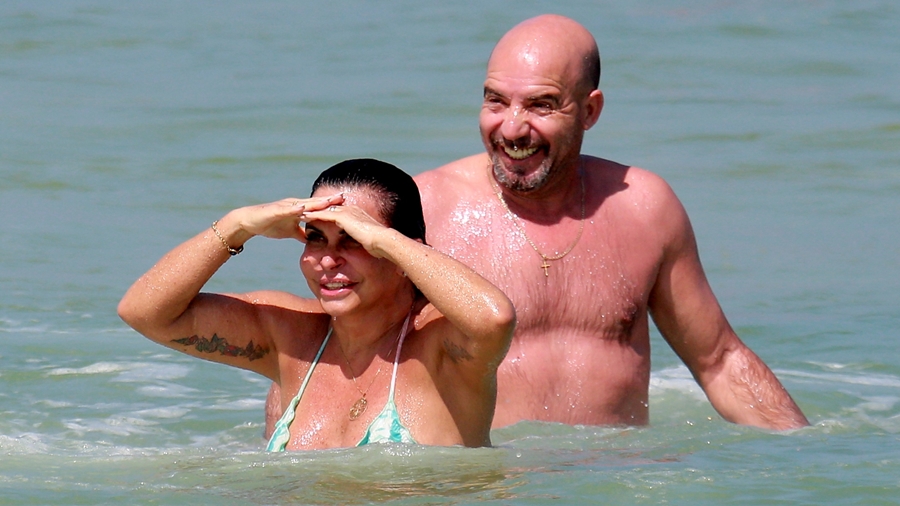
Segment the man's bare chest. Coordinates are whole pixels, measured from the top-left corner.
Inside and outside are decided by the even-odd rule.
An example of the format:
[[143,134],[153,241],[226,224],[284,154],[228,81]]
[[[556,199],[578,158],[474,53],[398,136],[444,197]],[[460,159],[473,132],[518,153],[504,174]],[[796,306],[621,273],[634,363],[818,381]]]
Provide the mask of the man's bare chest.
[[520,233],[501,224],[494,223],[489,234],[480,234],[438,245],[496,285],[513,300],[517,313],[517,335],[531,330],[540,331],[568,328],[578,332],[621,338],[629,334],[636,321],[646,317],[648,299],[658,271],[659,257],[650,249],[626,237],[619,237],[586,226],[578,244],[567,254],[557,259],[547,259],[554,256],[537,250]]

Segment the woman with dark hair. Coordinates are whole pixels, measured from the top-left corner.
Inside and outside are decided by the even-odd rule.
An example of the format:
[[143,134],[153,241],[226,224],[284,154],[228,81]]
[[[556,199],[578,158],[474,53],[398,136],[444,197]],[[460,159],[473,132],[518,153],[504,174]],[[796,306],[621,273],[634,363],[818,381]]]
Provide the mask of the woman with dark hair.
[[[342,447],[378,442],[405,442],[432,445],[461,445],[473,447],[490,445],[489,435],[496,394],[496,370],[508,349],[516,314],[507,296],[472,270],[425,245],[425,228],[418,189],[410,176],[392,165],[372,159],[343,161],[320,174],[308,199],[293,198],[233,210],[203,232],[169,252],[128,290],[117,308],[123,320],[153,341],[193,356],[257,372],[279,384],[284,414],[277,424],[267,449],[274,451]],[[200,293],[201,288],[228,259],[242,251],[245,243],[254,236],[295,239],[305,243],[299,266],[316,299],[306,299],[281,291],[258,291],[239,294]]]

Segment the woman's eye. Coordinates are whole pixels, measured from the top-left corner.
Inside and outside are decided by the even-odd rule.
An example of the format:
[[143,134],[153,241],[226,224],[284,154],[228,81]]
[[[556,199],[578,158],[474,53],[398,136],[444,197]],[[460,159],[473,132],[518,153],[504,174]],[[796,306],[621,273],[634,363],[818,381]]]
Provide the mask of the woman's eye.
[[356,240],[351,237],[347,236],[342,239],[341,242],[342,247],[348,249],[352,249],[361,247],[361,244]]

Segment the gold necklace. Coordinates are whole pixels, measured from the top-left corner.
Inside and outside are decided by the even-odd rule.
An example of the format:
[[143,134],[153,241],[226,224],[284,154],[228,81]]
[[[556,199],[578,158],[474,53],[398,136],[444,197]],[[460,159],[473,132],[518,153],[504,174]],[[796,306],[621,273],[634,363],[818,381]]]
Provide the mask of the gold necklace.
[[[364,392],[359,387],[355,373],[350,362],[339,341],[337,343],[343,357],[348,365],[353,381],[355,387],[361,395],[361,398],[356,401],[351,407],[349,413],[349,419],[352,421],[357,419],[366,411],[368,402],[366,398],[368,390],[371,388],[381,371],[384,361],[380,364],[372,380]],[[405,321],[396,340],[398,343],[407,323]],[[393,353],[394,347],[392,346],[391,352],[388,356],[388,360]]]
[[549,277],[549,269],[551,265],[549,262],[559,260],[569,254],[579,242],[583,232],[585,217],[586,213],[585,198],[586,191],[582,163],[581,178],[581,215],[579,227],[576,238],[572,243],[565,251],[550,256],[543,254],[527,234],[524,228],[519,222],[518,217],[511,211],[503,197],[502,192],[490,172],[490,165],[488,176],[492,186],[496,193],[498,199],[505,210],[507,215],[537,254],[541,257],[542,261],[540,268],[544,269],[545,277]]

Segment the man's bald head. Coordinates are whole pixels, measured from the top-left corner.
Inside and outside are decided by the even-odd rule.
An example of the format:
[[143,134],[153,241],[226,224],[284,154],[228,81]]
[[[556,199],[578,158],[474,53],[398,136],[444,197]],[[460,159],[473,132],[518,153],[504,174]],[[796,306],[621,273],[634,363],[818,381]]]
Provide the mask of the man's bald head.
[[601,70],[599,52],[596,42],[590,32],[579,23],[567,17],[550,14],[546,14],[525,20],[511,29],[502,37],[493,50],[488,66],[489,70],[496,57],[504,61],[513,58],[535,66],[546,65],[549,61],[558,66],[568,67],[563,72],[576,75],[583,92],[587,93],[598,88]]

